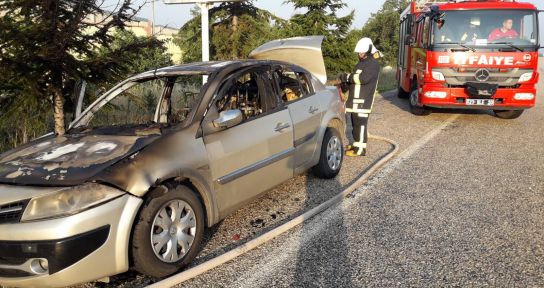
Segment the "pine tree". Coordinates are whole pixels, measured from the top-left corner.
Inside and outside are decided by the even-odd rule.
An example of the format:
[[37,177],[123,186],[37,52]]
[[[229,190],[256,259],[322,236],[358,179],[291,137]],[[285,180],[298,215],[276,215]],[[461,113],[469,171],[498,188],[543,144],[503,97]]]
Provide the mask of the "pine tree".
[[381,8],[377,13],[373,14],[362,29],[354,32],[357,38],[364,37],[368,37],[373,39],[374,43],[381,51],[384,55],[384,57],[380,59],[383,65],[395,66],[397,61],[400,21],[400,15],[410,2],[409,0],[386,0]]
[[[211,26],[210,29],[210,59],[215,60],[242,59],[247,57],[252,50],[264,43],[279,37],[279,27],[286,22],[265,10],[260,9],[254,6],[251,0],[242,2],[226,2],[210,9],[209,14]],[[200,14],[198,9],[192,9],[193,18],[183,26],[175,39],[175,43],[185,52],[182,61],[189,62],[200,61],[201,57],[201,37]]]
[[[120,8],[113,12],[107,12],[100,5],[101,1],[89,0],[0,0],[0,9],[3,15],[0,20],[0,66],[2,70],[0,74],[0,82],[4,83],[0,88],[0,95],[8,102],[5,98],[35,97],[35,101],[16,99],[11,103],[25,103],[30,102],[53,105],[54,129],[57,135],[63,135],[65,131],[65,100],[72,94],[74,85],[80,78],[91,82],[98,82],[120,73],[123,69],[123,65],[133,53],[147,47],[155,47],[161,44],[158,40],[151,38],[144,41],[135,41],[114,49],[107,49],[114,36],[110,32],[115,28],[123,29],[125,24],[138,11],[131,6],[131,0],[124,0],[116,5]],[[93,17],[102,17],[101,21],[89,21]],[[98,52],[100,48],[105,48],[106,52]]]
[[287,36],[299,36],[322,35],[326,37],[323,46],[323,52],[329,79],[335,78],[339,73],[351,70],[357,61],[356,55],[353,53],[354,41],[347,36],[354,19],[354,11],[343,17],[338,17],[338,12],[348,6],[341,0],[288,0],[285,2],[293,4],[296,9],[302,9],[306,13],[296,14],[291,18]]

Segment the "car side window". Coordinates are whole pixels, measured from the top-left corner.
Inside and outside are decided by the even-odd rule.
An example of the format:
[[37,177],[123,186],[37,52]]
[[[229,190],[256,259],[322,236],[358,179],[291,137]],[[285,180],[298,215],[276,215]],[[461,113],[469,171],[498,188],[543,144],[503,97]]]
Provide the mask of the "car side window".
[[216,100],[215,104],[218,112],[237,109],[241,111],[244,116],[244,120],[254,118],[273,110],[277,107],[277,101],[272,97],[269,97],[274,93],[270,93],[271,85],[269,84],[271,80],[265,80],[268,78],[272,79],[270,72],[262,69],[257,69],[244,72],[227,81],[219,91],[220,97]]
[[184,121],[194,107],[198,99],[202,85],[202,79],[200,75],[182,75],[175,78],[172,88],[171,96],[171,116],[170,123],[178,124]]
[[281,98],[284,103],[287,103],[295,101],[306,96],[311,95],[311,90],[308,78],[305,73],[299,72],[295,72],[291,69],[286,67],[282,67],[275,70],[275,73],[278,80],[280,90]]
[[311,83],[310,77],[306,73],[302,73],[298,72],[297,75],[300,81],[303,91],[305,95],[310,95],[314,93],[310,83]]

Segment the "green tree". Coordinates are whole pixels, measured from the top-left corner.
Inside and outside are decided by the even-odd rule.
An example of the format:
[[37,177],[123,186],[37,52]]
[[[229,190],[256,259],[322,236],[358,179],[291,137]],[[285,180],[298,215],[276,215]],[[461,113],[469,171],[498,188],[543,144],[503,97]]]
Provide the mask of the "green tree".
[[[53,110],[54,129],[57,135],[65,134],[65,101],[73,92],[74,85],[80,78],[92,82],[98,82],[119,75],[125,68],[124,63],[129,60],[132,54],[148,47],[155,47],[161,44],[157,39],[150,38],[145,41],[137,41],[121,47],[111,48],[110,45],[114,37],[110,32],[114,28],[124,28],[125,23],[138,11],[131,6],[131,0],[124,0],[118,4],[118,9],[114,12],[106,12],[101,5],[102,1],[88,0],[47,0],[43,1],[25,0],[0,0],[0,9],[4,14],[0,20],[0,66],[2,70],[0,82],[7,81],[8,85],[2,85],[0,93],[7,104],[20,105],[15,103],[36,103],[36,105],[52,104]],[[90,18],[104,16],[101,21],[86,21]],[[31,101],[27,99],[8,99],[6,98],[36,98]],[[99,52],[99,47],[107,50]]]
[[338,17],[338,11],[347,6],[342,0],[287,0],[286,3],[292,3],[296,9],[302,9],[306,13],[296,14],[290,20],[290,24],[286,32],[286,36],[298,36],[323,35],[326,37],[323,44],[323,51],[326,67],[330,78],[335,78],[339,73],[351,70],[355,64],[357,60],[356,56],[353,52],[354,44],[353,37],[349,37],[350,28],[354,18],[354,11],[343,17]]
[[[118,66],[112,71],[118,73],[113,73],[102,79],[96,82],[96,84],[103,83],[104,85],[108,81],[113,82],[107,84],[114,84],[130,75],[137,74],[146,71],[167,66],[173,65],[172,56],[167,50],[164,42],[159,41],[153,37],[139,37],[129,30],[120,29],[116,29],[112,36],[111,44],[107,47],[100,47],[97,51],[97,59],[107,62],[114,61],[112,58],[118,56],[111,51],[123,51],[123,56],[125,61],[116,63]],[[126,49],[126,47],[138,47],[138,49]],[[147,45],[152,42],[155,45]]]
[[[266,42],[279,37],[279,28],[287,22],[264,10],[260,9],[254,6],[252,1],[246,1],[244,2],[226,2],[209,10],[210,23],[213,23],[210,28],[210,58],[213,60],[221,60],[246,58],[253,49]],[[184,52],[182,59],[183,62],[192,62],[201,60],[201,34],[200,13],[198,9],[192,9],[193,18],[183,26],[174,41]]]
[[369,37],[373,40],[375,45],[380,49],[384,56],[381,60],[382,64],[386,65],[395,66],[398,53],[400,15],[405,8],[409,5],[410,1],[408,0],[386,0],[381,8],[377,13],[373,14],[362,29],[354,31],[355,38]]
[[[91,82],[88,81],[84,103],[86,105],[90,104],[104,91],[108,90],[121,81],[131,76],[142,72],[173,65],[172,55],[168,53],[165,44],[161,42],[160,45],[146,47],[146,43],[158,41],[151,37],[137,36],[132,32],[128,30],[117,29],[111,33],[113,37],[110,47],[100,47],[97,51],[97,57],[102,62],[107,62],[114,61],[113,58],[117,57],[116,53],[111,53],[112,49],[113,51],[122,50],[125,61],[118,63],[119,66],[115,69],[106,77],[95,79]],[[73,107],[75,102],[75,97],[71,97],[67,99],[67,108]],[[123,49],[123,47],[133,47],[131,46],[140,47],[140,49]],[[67,112],[72,112],[68,108]]]

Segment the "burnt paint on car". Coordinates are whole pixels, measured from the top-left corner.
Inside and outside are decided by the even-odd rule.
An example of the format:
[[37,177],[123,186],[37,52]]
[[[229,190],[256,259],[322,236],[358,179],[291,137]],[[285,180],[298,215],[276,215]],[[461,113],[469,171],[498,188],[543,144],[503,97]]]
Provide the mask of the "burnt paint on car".
[[159,138],[160,134],[153,134],[142,136],[135,135],[131,136],[105,135],[81,134],[67,134],[61,137],[46,137],[14,150],[0,158],[0,183],[41,186],[71,186],[83,183],[104,169],[134,153],[140,150]]

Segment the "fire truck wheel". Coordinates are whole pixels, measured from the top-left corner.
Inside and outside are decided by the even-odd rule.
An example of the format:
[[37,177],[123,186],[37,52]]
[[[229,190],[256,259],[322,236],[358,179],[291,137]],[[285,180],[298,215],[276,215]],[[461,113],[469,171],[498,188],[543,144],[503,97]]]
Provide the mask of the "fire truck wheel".
[[418,93],[417,89],[411,92],[409,102],[411,113],[417,116],[425,116],[430,114],[431,110],[428,108],[423,106],[419,106],[417,105],[418,101]]
[[494,110],[496,117],[503,119],[514,119],[518,118],[523,114],[524,110]]
[[397,97],[401,99],[408,99],[410,95],[410,93],[405,91],[404,90],[402,87],[399,87],[398,90]]

